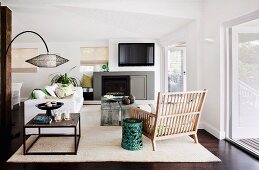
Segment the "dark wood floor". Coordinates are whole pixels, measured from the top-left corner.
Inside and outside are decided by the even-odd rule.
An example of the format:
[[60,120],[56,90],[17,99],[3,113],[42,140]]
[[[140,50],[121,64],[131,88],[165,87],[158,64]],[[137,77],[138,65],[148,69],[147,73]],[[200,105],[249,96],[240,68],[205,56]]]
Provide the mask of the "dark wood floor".
[[[117,170],[121,169],[126,170],[134,170],[138,169],[153,170],[204,170],[259,170],[259,161],[241,150],[237,148],[228,142],[224,140],[218,140],[214,137],[204,130],[199,130],[198,135],[200,143],[210,151],[217,156],[222,160],[222,162],[216,163],[142,163],[120,162],[111,162],[89,163],[6,163],[5,161],[19,148],[22,143],[21,136],[13,139],[3,148],[6,148],[0,151],[1,157],[0,169],[3,170],[53,170],[63,169],[61,170],[95,170],[99,169],[110,170]],[[22,126],[23,114],[20,110],[24,109],[22,107],[13,112],[13,116],[15,119],[16,124],[14,133],[20,130]]]

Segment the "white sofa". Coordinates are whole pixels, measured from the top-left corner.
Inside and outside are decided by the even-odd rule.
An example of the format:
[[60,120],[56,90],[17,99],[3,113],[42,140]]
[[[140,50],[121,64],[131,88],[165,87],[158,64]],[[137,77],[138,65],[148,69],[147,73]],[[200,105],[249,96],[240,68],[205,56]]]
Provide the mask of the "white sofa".
[[[29,121],[36,115],[39,113],[46,113],[46,111],[38,109],[35,105],[37,104],[44,103],[48,101],[52,101],[63,102],[64,104],[62,107],[54,111],[56,111],[56,112],[65,110],[70,112],[71,113],[80,113],[81,109],[83,105],[84,98],[83,97],[83,91],[82,87],[75,87],[74,90],[74,94],[69,97],[65,99],[30,99],[25,101],[24,104],[24,122],[25,124]],[[71,129],[64,128],[62,130],[61,128],[57,130],[56,128],[51,128],[53,129],[48,128],[50,129],[42,129],[42,133],[71,133],[74,131]],[[30,129],[26,130],[27,135],[28,134],[33,134],[37,133],[37,130],[35,129]]]

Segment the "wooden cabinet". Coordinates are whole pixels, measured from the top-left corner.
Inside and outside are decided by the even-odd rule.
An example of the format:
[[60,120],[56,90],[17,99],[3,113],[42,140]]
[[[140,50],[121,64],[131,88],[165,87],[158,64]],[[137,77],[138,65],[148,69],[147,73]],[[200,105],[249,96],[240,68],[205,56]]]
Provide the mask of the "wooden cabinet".
[[138,76],[130,76],[130,85],[131,93],[134,97],[135,95],[136,100],[146,100],[147,98],[147,88],[146,90],[147,84],[147,77],[142,75]]
[[93,100],[93,92],[83,92],[84,101],[85,100]]

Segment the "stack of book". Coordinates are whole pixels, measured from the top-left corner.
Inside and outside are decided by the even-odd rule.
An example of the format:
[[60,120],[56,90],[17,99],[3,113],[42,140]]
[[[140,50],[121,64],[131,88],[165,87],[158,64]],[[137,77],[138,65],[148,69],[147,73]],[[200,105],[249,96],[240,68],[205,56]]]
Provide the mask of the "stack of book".
[[49,117],[45,115],[38,115],[33,118],[33,123],[38,124],[50,124],[52,121],[53,120]]

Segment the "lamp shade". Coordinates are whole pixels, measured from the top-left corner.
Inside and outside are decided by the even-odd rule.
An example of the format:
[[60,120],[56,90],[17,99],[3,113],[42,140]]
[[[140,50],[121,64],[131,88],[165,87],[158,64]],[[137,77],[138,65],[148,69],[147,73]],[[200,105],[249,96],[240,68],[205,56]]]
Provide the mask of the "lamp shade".
[[27,60],[25,61],[27,62],[38,67],[42,67],[49,68],[56,67],[69,61],[69,60],[59,56],[55,54],[41,54],[37,56]]
[[32,31],[28,30],[30,31],[24,31],[15,36],[11,41],[8,46],[6,50],[5,55],[6,56],[8,52],[8,50],[15,39],[21,35],[27,33],[31,33],[36,35],[41,38],[46,48],[47,52],[47,54],[41,54],[33,58],[26,60],[26,62],[27,62],[38,67],[42,67],[49,68],[56,67],[69,61],[69,60],[59,56],[55,54],[49,54],[48,46],[47,45],[45,41],[37,32]]

